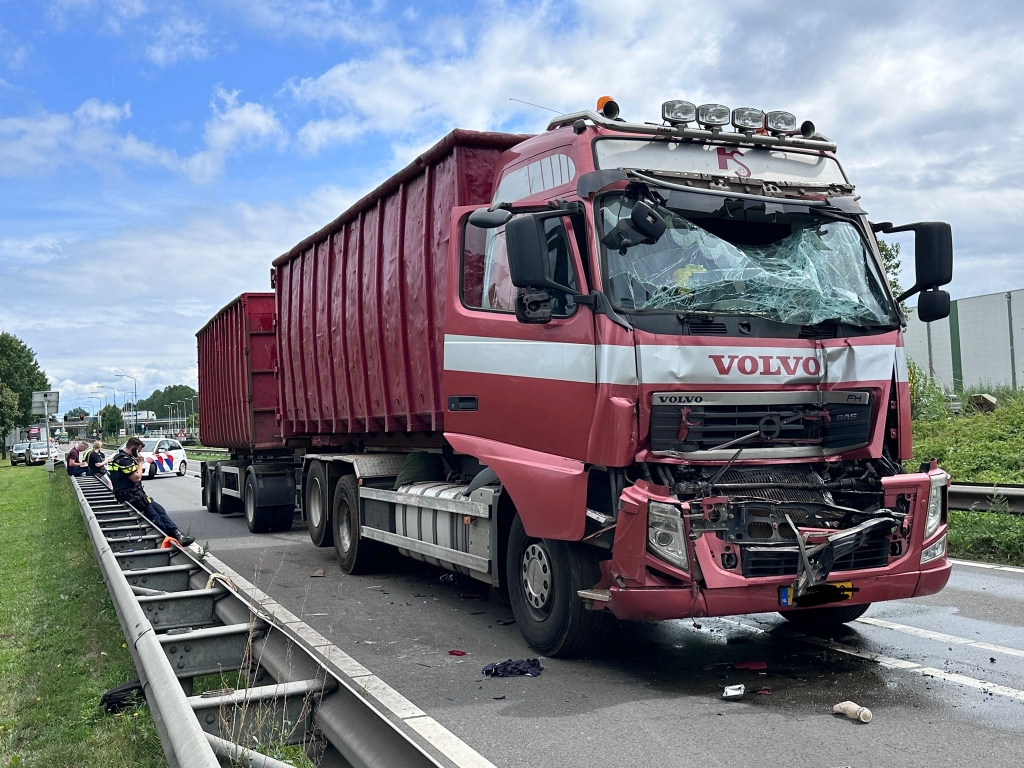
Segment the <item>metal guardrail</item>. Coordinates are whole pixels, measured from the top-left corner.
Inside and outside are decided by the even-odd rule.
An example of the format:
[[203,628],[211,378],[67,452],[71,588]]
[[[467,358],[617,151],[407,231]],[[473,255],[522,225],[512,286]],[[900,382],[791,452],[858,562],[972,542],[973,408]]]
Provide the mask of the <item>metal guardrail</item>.
[[[303,635],[315,635],[312,629],[279,606],[259,603],[250,593],[264,594],[250,585],[243,589],[202,561],[218,562],[211,555],[201,559],[196,551],[175,545],[161,549],[165,534],[131,508],[116,501],[107,487],[89,476],[71,479],[93,546],[143,688],[170,768],[210,768],[224,764],[279,768],[287,765],[250,747],[300,744],[317,766],[365,768],[391,766],[440,768],[444,766],[378,709],[344,675],[338,674],[319,648],[305,645]],[[192,694],[194,677],[238,672],[238,687]],[[275,616],[290,615],[287,625]]]
[[948,494],[949,508],[957,510],[990,511],[995,509],[1016,514],[1024,514],[1024,485],[1006,485],[975,483],[955,483],[950,486]]

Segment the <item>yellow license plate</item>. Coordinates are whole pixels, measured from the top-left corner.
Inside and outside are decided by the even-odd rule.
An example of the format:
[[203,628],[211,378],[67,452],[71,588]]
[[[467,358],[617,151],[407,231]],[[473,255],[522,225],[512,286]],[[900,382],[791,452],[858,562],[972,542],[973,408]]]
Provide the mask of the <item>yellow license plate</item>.
[[[837,592],[835,599],[837,601],[851,598],[853,594],[853,586],[852,582],[826,582],[828,583],[810,587],[805,594],[805,596],[825,592]],[[781,607],[792,607],[797,605],[795,598],[795,589],[791,586],[779,587],[779,601]]]

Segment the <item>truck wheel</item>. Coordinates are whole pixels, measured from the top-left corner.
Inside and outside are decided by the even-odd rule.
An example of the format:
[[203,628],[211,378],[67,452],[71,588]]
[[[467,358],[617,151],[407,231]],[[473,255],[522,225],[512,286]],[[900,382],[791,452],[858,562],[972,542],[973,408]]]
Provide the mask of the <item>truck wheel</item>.
[[360,522],[357,480],[353,474],[340,477],[335,489],[332,514],[334,545],[342,571],[351,575],[368,573],[376,566],[381,553],[379,543],[369,539],[362,538],[360,534]]
[[257,492],[255,480],[251,474],[247,474],[244,487],[243,502],[247,526],[251,533],[264,533],[270,531],[272,526],[272,507],[262,506],[256,506]]
[[305,486],[305,502],[304,506],[310,538],[316,547],[329,547],[334,543],[332,527],[327,505],[328,493],[326,466],[320,461],[313,461],[307,476]]
[[856,605],[812,608],[780,612],[780,614],[798,629],[810,633],[823,632],[835,629],[844,624],[854,621],[865,613],[869,607],[870,603]]
[[207,490],[207,498],[206,507],[208,512],[215,514],[219,513],[220,501],[220,482],[216,473],[211,472]]
[[600,579],[598,550],[578,543],[528,537],[518,514],[513,521],[508,544],[506,575],[511,606],[522,635],[530,645],[540,653],[552,657],[580,655],[596,649],[604,642],[613,617],[605,611],[588,610],[577,594],[578,590],[593,587]]

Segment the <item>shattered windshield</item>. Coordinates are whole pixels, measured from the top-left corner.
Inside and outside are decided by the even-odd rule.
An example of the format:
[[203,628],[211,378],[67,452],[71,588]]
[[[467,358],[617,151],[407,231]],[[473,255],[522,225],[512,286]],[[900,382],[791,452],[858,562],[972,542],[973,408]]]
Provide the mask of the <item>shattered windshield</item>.
[[[654,207],[668,227],[655,244],[636,244],[624,249],[607,249],[608,285],[613,301],[621,309],[637,311],[705,312],[755,315],[785,323],[812,325],[830,320],[861,326],[890,326],[896,322],[892,305],[885,292],[874,261],[854,223],[810,213],[759,212],[752,210],[731,211],[728,205],[713,213],[678,210],[659,205]],[[599,212],[604,233],[609,232],[619,222],[630,217],[633,201],[620,195],[607,197]]]

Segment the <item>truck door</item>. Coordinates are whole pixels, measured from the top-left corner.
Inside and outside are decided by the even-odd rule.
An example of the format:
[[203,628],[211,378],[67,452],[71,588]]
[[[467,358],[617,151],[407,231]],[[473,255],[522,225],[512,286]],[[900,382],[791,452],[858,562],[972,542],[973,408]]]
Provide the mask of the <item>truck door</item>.
[[[516,289],[510,282],[504,228],[484,230],[467,223],[469,209],[459,209],[453,226],[444,347],[445,431],[481,437],[563,457],[585,460],[596,397],[596,352],[593,314],[566,295],[557,296],[552,320],[546,324],[520,324],[514,312]],[[558,280],[587,293],[580,255],[573,234],[572,217],[548,219],[548,241]]]

